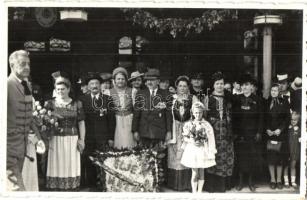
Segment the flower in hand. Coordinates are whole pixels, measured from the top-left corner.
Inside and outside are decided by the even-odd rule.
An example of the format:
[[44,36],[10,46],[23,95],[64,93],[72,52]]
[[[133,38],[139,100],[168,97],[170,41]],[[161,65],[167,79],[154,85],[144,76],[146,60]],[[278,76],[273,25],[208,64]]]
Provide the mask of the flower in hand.
[[195,144],[198,145],[203,144],[203,143],[208,141],[207,135],[205,129],[203,127],[199,128],[198,129],[194,123],[190,131],[189,137],[194,140]]

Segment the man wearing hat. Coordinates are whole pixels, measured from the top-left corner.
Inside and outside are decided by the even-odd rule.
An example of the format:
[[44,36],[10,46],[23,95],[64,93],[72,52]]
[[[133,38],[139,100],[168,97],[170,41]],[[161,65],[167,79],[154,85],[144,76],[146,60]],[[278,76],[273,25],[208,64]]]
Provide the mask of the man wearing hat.
[[170,98],[171,96],[167,90],[159,89],[159,81],[160,73],[158,69],[149,69],[145,74],[146,88],[137,92],[135,101],[133,121],[132,126],[132,130],[134,134],[134,138],[140,141],[143,145],[148,146],[154,146],[158,144],[167,140],[171,136],[172,124],[172,118],[170,110],[170,106],[169,102],[172,102]]
[[145,74],[138,72],[140,71],[136,71],[131,73],[131,77],[127,80],[131,83],[132,89],[132,94],[133,106],[135,103],[135,98],[137,91],[139,91],[141,89],[142,83],[143,82],[142,78],[144,75]]
[[192,75],[191,80],[191,86],[192,86],[190,90],[190,92],[191,94],[196,96],[197,97],[199,101],[203,102],[205,95],[206,95],[203,89],[204,80],[203,78],[203,74],[201,73],[196,73]]
[[255,191],[254,181],[254,177],[257,167],[259,167],[259,160],[260,158],[257,152],[257,142],[260,142],[263,131],[263,105],[261,99],[252,93],[252,86],[253,80],[251,76],[247,74],[242,77],[240,83],[242,87],[243,94],[235,95],[234,99],[233,112],[233,129],[236,136],[235,145],[235,152],[237,156],[237,164],[239,175],[239,183],[237,186],[237,190],[241,190],[243,187],[243,174],[248,175],[248,184],[251,191]]
[[115,128],[115,119],[113,113],[108,108],[109,103],[109,99],[107,95],[102,94],[100,90],[100,86],[102,79],[99,75],[95,73],[90,73],[86,79],[85,82],[88,86],[90,93],[83,96],[79,99],[82,101],[85,115],[86,136],[85,141],[85,148],[84,152],[82,156],[82,180],[83,184],[92,188],[96,187],[97,177],[96,168],[89,159],[89,155],[96,150],[104,150],[113,145],[114,132]]
[[280,94],[282,98],[286,98],[289,102],[289,104],[291,100],[290,99],[290,94],[291,96],[289,89],[288,90],[289,86],[288,79],[288,74],[277,74],[277,80],[279,85],[280,93]]
[[[141,145],[148,147],[158,147],[159,145],[163,145],[171,138],[172,124],[172,120],[171,107],[172,99],[170,94],[167,90],[163,90],[159,88],[159,83],[160,73],[158,69],[149,69],[145,74],[146,88],[137,92],[135,101],[133,118],[132,125],[132,131],[134,135],[135,140],[140,141]],[[161,166],[166,173],[167,167],[166,156],[162,161]],[[163,151],[166,155],[166,150],[162,150]]]

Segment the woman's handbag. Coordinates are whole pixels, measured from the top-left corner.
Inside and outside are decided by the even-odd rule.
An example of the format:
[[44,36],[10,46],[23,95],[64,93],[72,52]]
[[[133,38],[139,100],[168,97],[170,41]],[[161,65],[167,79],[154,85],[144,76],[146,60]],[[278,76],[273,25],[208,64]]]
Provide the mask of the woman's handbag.
[[276,151],[276,152],[280,152],[281,148],[282,142],[278,141],[268,140],[267,143],[267,150]]

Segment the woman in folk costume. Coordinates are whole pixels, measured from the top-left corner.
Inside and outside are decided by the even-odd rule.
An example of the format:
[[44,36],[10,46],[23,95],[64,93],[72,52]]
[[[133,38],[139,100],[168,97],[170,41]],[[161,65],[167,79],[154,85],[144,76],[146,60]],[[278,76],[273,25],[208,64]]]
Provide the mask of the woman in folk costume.
[[231,98],[228,94],[224,92],[224,76],[220,71],[212,75],[212,86],[214,90],[211,95],[205,98],[206,118],[210,123],[213,126],[216,144],[217,151],[216,158],[216,166],[206,169],[207,174],[206,175],[207,182],[205,188],[207,190],[210,192],[224,192],[230,189],[231,186],[230,179],[233,173],[234,161],[234,152],[232,136],[232,117],[231,119],[232,107]]
[[193,193],[202,192],[203,186],[205,181],[204,178],[204,168],[208,168],[216,165],[215,158],[216,150],[214,134],[213,129],[209,122],[203,118],[203,114],[205,109],[203,104],[201,102],[197,102],[192,105],[191,111],[193,116],[192,119],[184,124],[183,129],[182,135],[186,145],[183,146],[184,150],[181,160],[181,164],[187,167],[192,169],[191,184]]
[[136,143],[133,137],[132,130],[133,108],[132,93],[132,89],[127,86],[128,77],[128,73],[126,69],[122,67],[117,67],[119,68],[114,69],[112,74],[114,82],[114,88],[110,89],[110,94],[111,102],[108,108],[115,112],[116,119],[116,123],[114,141],[114,147],[119,149],[124,148],[130,148],[135,147]]
[[58,129],[54,131],[53,135],[50,140],[49,145],[46,186],[49,190],[62,191],[73,191],[79,188],[80,184],[80,176],[81,172],[80,161],[80,156],[85,146],[85,130],[84,113],[82,103],[79,101],[72,99],[69,95],[71,84],[68,78],[63,77],[59,72],[55,72],[52,76],[56,77],[54,86],[56,92],[56,96],[54,99],[47,101],[45,108],[52,111],[58,118]]
[[[265,123],[265,136],[267,143],[266,147],[267,153],[267,161],[270,174],[270,185],[271,189],[275,189],[277,186],[278,190],[283,188],[282,181],[282,168],[286,161],[287,157],[287,151],[288,145],[286,144],[287,138],[287,129],[289,124],[290,118],[290,108],[287,99],[279,97],[279,84],[273,84],[271,88],[271,94],[266,102]],[[276,177],[275,174],[275,167],[276,169]]]
[[172,139],[168,145],[168,160],[167,181],[168,187],[178,191],[186,190],[191,187],[189,182],[191,175],[191,171],[180,163],[183,151],[181,147],[183,142],[183,138],[182,134],[183,128],[184,123],[191,119],[191,113],[190,111],[193,103],[198,101],[197,97],[189,93],[189,78],[186,76],[179,76],[176,81],[175,85],[177,89],[177,93],[173,95],[172,112],[173,120],[173,124]]

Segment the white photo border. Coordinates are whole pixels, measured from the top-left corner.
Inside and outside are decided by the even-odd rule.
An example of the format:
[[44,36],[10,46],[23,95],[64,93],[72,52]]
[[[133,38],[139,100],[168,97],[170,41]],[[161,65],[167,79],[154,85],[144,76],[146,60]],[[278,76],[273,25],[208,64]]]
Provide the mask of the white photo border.
[[[281,200],[300,199],[305,199],[306,187],[306,170],[305,166],[306,160],[306,106],[307,97],[306,93],[307,83],[307,71],[306,67],[307,53],[307,0],[301,0],[270,0],[216,0],[212,1],[208,0],[112,0],[43,0],[5,0],[1,2],[0,13],[0,26],[2,31],[0,43],[1,44],[0,53],[1,57],[0,80],[0,99],[2,106],[0,106],[0,115],[1,113],[0,124],[1,135],[0,144],[0,199],[22,199],[26,198],[37,199],[45,198],[49,199],[53,198],[94,199],[123,199],[127,200],[132,199],[179,199],[204,199],[208,200],[223,199],[249,199],[253,200],[260,199],[277,199]],[[301,156],[301,171],[300,194],[278,194],[248,193],[244,194],[240,193],[227,193],[223,194],[213,193],[203,193],[199,194],[183,193],[111,193],[101,192],[102,193],[93,192],[7,192],[5,188],[6,182],[6,154],[7,106],[7,83],[8,43],[8,7],[111,7],[131,7],[135,8],[139,7],[154,8],[217,8],[240,9],[292,9],[303,10],[302,65],[303,94],[302,101],[302,116],[301,125],[302,129]]]

